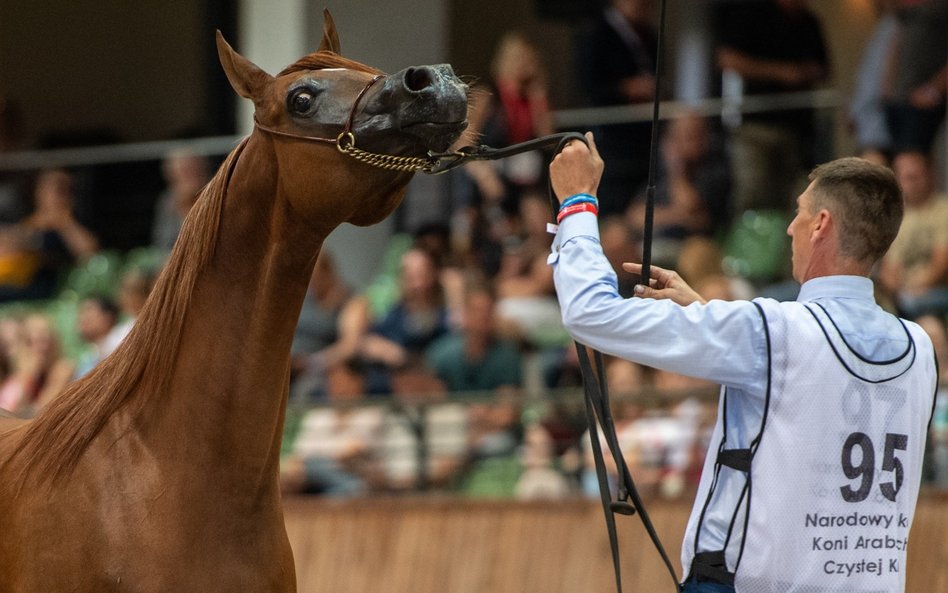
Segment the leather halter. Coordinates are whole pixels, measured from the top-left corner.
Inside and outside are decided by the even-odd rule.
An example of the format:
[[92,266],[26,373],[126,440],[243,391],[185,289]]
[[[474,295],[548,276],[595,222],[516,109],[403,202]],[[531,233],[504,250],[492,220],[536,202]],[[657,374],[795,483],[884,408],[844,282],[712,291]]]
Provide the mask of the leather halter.
[[482,145],[462,147],[454,151],[439,153],[429,153],[424,157],[418,157],[387,155],[369,152],[356,147],[356,138],[352,128],[361,101],[374,84],[385,76],[376,74],[361,90],[354,101],[343,129],[335,138],[298,134],[284,131],[262,124],[254,115],[254,124],[256,128],[274,135],[305,141],[318,142],[335,145],[340,152],[367,164],[385,169],[407,172],[420,171],[435,175],[444,173],[473,160],[495,160],[521,153],[541,149],[571,139],[585,140],[581,134],[573,132],[555,134],[499,149]]
[[254,125],[259,129],[275,135],[294,139],[335,145],[339,151],[360,161],[384,169],[400,171],[429,171],[438,161],[429,157],[417,157],[386,155],[368,152],[356,147],[356,138],[352,128],[361,101],[374,84],[385,76],[380,74],[375,76],[362,88],[353,103],[343,129],[335,138],[291,133],[264,125],[254,116]]

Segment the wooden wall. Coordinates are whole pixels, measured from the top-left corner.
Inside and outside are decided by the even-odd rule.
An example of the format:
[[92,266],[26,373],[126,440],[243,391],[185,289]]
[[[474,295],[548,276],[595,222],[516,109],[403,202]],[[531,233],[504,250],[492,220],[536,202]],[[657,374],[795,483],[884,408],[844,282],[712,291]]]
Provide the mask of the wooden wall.
[[[607,537],[599,503],[586,501],[520,503],[511,501],[479,502],[444,499],[382,499],[339,502],[299,498],[286,501],[286,526],[295,555],[300,593],[600,593],[615,590]],[[928,495],[920,501],[910,542],[907,592],[948,593],[948,497]],[[625,592],[673,592],[671,581],[636,517],[618,517]],[[691,506],[684,503],[653,503],[648,509],[678,572],[679,545]]]

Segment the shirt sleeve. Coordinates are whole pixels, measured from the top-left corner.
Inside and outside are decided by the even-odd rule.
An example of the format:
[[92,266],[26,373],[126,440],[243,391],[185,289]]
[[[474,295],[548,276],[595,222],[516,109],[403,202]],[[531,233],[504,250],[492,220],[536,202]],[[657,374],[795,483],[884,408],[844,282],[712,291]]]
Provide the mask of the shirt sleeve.
[[602,352],[649,366],[760,394],[766,391],[767,349],[763,321],[755,306],[747,301],[730,302],[715,300],[703,305],[695,303],[683,308],[671,301],[637,298],[624,299],[617,293],[617,277],[601,250],[596,216],[590,213],[578,213],[566,218],[560,226],[547,262],[554,267],[554,279],[565,327],[576,340]]

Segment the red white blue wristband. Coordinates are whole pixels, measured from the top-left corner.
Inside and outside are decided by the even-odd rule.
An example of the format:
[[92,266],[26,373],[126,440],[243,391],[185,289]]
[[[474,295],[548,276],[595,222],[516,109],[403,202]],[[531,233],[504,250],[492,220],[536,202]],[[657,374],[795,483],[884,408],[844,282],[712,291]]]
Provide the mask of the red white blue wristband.
[[557,224],[561,223],[563,219],[570,215],[582,212],[590,212],[598,216],[598,209],[596,205],[586,202],[580,202],[572,205],[561,208],[557,216]]

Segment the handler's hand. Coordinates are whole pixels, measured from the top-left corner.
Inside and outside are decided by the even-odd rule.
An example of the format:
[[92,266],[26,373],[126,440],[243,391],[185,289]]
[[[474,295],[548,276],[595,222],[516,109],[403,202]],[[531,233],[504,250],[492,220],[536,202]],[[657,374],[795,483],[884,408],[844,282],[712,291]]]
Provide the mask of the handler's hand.
[[[635,286],[635,295],[639,297],[658,299],[669,299],[680,305],[685,306],[695,302],[705,305],[707,301],[696,292],[675,272],[652,265],[650,269],[650,287],[639,284]],[[641,275],[642,269],[641,263],[622,263],[622,268],[628,272]]]
[[551,183],[555,194],[560,202],[573,195],[583,193],[595,196],[604,168],[604,164],[598,152],[591,132],[587,132],[586,137],[589,143],[588,147],[580,141],[571,141],[555,157],[549,166]]

